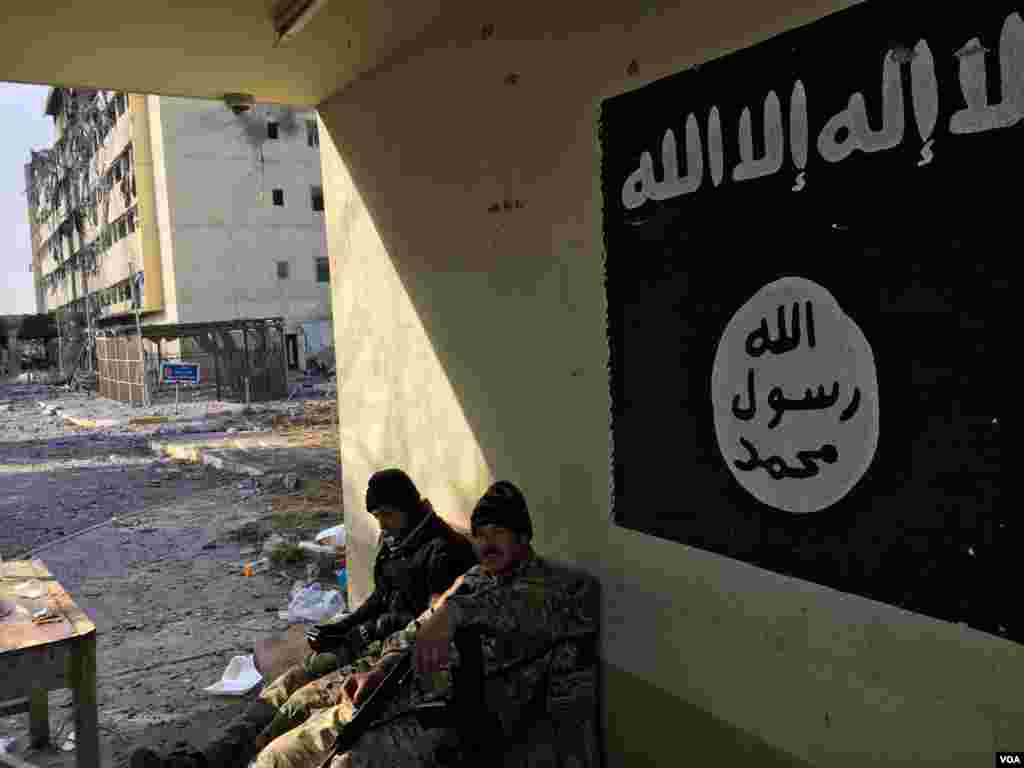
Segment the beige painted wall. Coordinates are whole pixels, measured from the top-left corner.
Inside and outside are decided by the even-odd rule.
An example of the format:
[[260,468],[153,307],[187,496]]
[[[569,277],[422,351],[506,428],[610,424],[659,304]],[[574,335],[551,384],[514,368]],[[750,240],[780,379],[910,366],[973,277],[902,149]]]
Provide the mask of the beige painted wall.
[[133,160],[137,201],[136,236],[139,242],[140,259],[133,259],[136,269],[142,268],[144,272],[142,307],[148,310],[164,309],[167,305],[164,283],[164,259],[161,250],[161,234],[158,225],[158,209],[156,175],[157,171],[153,151],[153,129],[149,110],[150,98],[144,95],[129,94],[129,114],[132,126],[133,142]]
[[[168,192],[169,187],[168,176],[174,169],[168,167],[170,159],[166,156],[160,96],[146,95],[145,100],[145,112],[149,135],[150,174],[152,181],[151,205],[143,197],[143,189],[139,189],[140,195],[140,219],[148,238],[155,238],[154,243],[157,247],[150,249],[148,254],[158,253],[164,311],[160,319],[153,322],[174,323],[179,322],[177,287],[174,254],[174,212],[171,207]],[[137,176],[137,186],[143,181]]]
[[[1024,657],[1016,644],[610,525],[609,521],[608,416],[597,117],[602,99],[820,16],[839,6],[809,2],[798,12],[781,0],[748,6],[728,1],[661,11],[653,2],[617,4],[618,11],[575,11],[549,4],[541,15],[514,4],[483,4],[320,107],[338,369],[338,398],[353,598],[365,597],[376,529],[363,510],[364,487],[372,470],[389,465],[405,466],[442,514],[465,524],[474,499],[498,476],[520,482],[531,504],[538,551],[583,564],[603,580],[606,726],[610,765],[813,765],[838,767],[921,764],[988,768],[994,748],[1012,749],[1024,731],[1024,700],[1019,693]],[[493,38],[482,40],[482,25],[494,24]],[[634,58],[640,73],[626,75]]]

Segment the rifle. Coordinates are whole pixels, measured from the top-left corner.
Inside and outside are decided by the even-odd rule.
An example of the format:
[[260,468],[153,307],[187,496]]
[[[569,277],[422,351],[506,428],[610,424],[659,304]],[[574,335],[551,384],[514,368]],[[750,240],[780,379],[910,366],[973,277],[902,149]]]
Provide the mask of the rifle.
[[595,631],[560,637],[537,652],[485,674],[481,640],[481,628],[466,628],[455,633],[454,641],[459,653],[461,673],[453,676],[453,701],[435,701],[423,703],[389,718],[377,719],[393,693],[412,673],[412,651],[406,651],[378,687],[357,711],[350,723],[345,726],[334,748],[320,768],[327,768],[334,757],[345,754],[366,731],[397,719],[410,716],[416,717],[424,729],[457,726],[462,749],[466,757],[462,765],[484,765],[492,750],[499,749],[504,739],[500,724],[495,716],[487,710],[484,691],[484,680],[499,677],[542,658],[560,644],[571,640],[596,639]]
[[[371,729],[403,717],[415,716],[424,729],[451,727],[458,718],[471,723],[474,731],[473,736],[465,746],[471,756],[484,754],[485,743],[492,741],[497,732],[495,719],[486,713],[483,684],[485,676],[480,627],[458,631],[453,639],[466,672],[453,677],[453,692],[456,704],[443,700],[423,703],[389,718],[377,719],[393,693],[412,673],[412,651],[405,652],[378,687],[357,711],[350,722],[344,728],[333,750],[320,768],[327,768],[332,759],[347,752],[364,733]],[[532,659],[525,659],[527,663],[547,653],[550,647]]]
[[334,757],[348,751],[375,723],[393,695],[408,679],[413,672],[411,651],[406,651],[392,667],[378,686],[355,712],[351,721],[344,726],[334,747],[321,768],[326,768]]

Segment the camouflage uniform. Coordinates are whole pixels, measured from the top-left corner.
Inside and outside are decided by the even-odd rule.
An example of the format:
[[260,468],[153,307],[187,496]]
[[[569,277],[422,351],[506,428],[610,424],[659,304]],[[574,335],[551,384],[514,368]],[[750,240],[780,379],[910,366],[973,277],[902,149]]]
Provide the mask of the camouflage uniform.
[[431,511],[400,543],[393,547],[382,546],[375,561],[373,574],[374,592],[354,613],[341,620],[372,640],[363,647],[356,641],[331,653],[311,653],[302,666],[292,667],[264,689],[259,698],[278,708],[277,714],[261,735],[262,739],[270,741],[305,721],[316,710],[339,704],[343,683],[353,671],[366,671],[380,658],[382,640],[396,630],[404,626],[429,604],[429,596],[443,593],[475,563],[475,555],[470,544]]
[[[383,645],[384,656],[411,649],[419,626],[443,604],[448,604],[453,628],[478,627],[484,631],[483,650],[488,710],[495,715],[503,733],[515,733],[527,720],[545,692],[544,679],[552,654],[550,649],[558,639],[595,633],[598,620],[591,581],[569,578],[534,555],[505,574],[491,576],[476,565],[445,594],[445,600],[387,639]],[[333,761],[334,768],[438,766],[434,754],[437,747],[452,740],[452,732],[445,729],[423,729],[415,717],[397,717],[419,704],[450,698],[451,672],[444,670],[425,679],[416,675],[393,696],[381,719],[396,718],[363,735],[354,748]],[[275,740],[259,753],[256,768],[319,768],[333,750],[338,734],[353,717],[353,705],[346,699],[336,706],[316,712],[305,724]],[[450,665],[458,667],[458,655],[453,643],[450,649]],[[512,665],[513,669],[504,675],[494,674]]]
[[303,667],[294,667],[276,680],[264,690],[260,697],[277,707],[277,714],[261,735],[262,739],[268,742],[306,721],[314,711],[334,706],[342,700],[344,683],[353,672],[367,672],[380,659],[381,641],[373,641],[363,656],[351,663],[318,676],[311,682],[300,684],[304,678],[301,674]]
[[[431,596],[443,593],[477,561],[470,542],[451,528],[428,507],[426,516],[395,546],[380,546],[373,570],[374,590],[368,599],[351,614],[340,619],[351,628],[350,641],[330,652],[310,653],[302,664],[289,669],[267,686],[250,706],[228,724],[221,735],[201,748],[185,745],[170,754],[180,758],[183,765],[202,764],[221,767],[244,764],[254,748],[268,742],[306,720],[315,709],[336,705],[341,697],[341,686],[352,671],[369,669],[379,658],[382,640],[411,621],[430,604]],[[161,764],[147,754],[133,757],[132,768]]]

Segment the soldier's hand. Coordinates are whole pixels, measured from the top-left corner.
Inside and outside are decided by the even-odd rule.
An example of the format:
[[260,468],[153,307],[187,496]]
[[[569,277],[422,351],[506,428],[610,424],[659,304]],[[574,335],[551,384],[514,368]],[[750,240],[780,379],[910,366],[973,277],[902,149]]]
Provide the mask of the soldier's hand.
[[335,648],[345,643],[350,629],[347,625],[340,624],[314,625],[306,629],[306,638],[312,650],[316,652],[321,652]]
[[359,706],[380,684],[384,679],[386,672],[375,667],[367,672],[356,672],[349,676],[343,687],[344,692],[355,706]]
[[421,676],[439,671],[447,667],[449,660],[449,647],[452,639],[449,621],[449,615],[446,607],[442,607],[421,625],[415,636],[415,657],[416,671]]

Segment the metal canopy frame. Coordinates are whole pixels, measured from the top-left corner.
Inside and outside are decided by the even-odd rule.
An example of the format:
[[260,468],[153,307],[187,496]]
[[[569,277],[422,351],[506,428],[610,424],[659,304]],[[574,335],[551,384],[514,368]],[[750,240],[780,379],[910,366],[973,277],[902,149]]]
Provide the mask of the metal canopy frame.
[[[223,386],[227,385],[240,396],[244,393],[246,403],[251,399],[270,399],[287,396],[286,325],[283,316],[264,318],[247,318],[225,321],[139,325],[125,323],[113,325],[108,318],[97,331],[97,340],[104,338],[137,338],[157,343],[157,367],[163,359],[161,348],[162,342],[193,338],[198,340],[202,353],[212,359],[212,367],[216,377],[217,397],[221,399]],[[280,371],[276,371],[272,351],[276,349],[279,357]],[[241,345],[237,344],[236,332],[241,334]],[[276,332],[280,342],[271,341]],[[263,365],[256,364],[255,356]]]
[[[188,323],[150,324],[141,326],[141,336],[146,339],[173,340],[197,336],[213,332],[243,331],[247,330],[260,331],[264,329],[284,328],[285,322],[282,317],[244,319],[228,321],[219,321]],[[101,329],[106,332],[112,332],[117,335],[135,335],[138,329],[133,325],[124,324]]]

